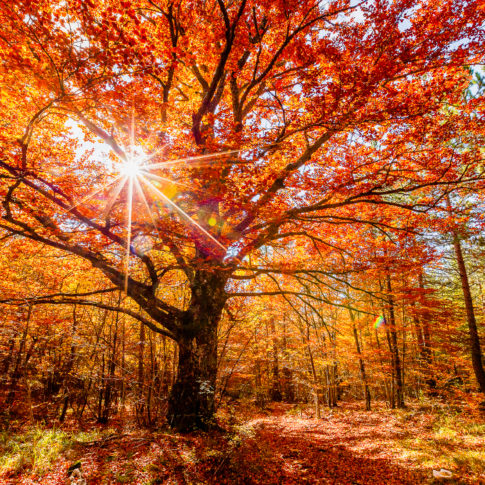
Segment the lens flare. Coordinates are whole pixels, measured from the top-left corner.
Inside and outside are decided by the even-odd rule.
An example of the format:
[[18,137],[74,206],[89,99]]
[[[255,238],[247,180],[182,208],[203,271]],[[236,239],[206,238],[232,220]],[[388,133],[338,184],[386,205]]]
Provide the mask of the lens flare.
[[128,159],[120,165],[120,173],[125,176],[131,178],[133,178],[139,175],[141,170],[141,162],[136,159]]
[[385,319],[383,315],[378,315],[380,316],[377,316],[374,322],[374,328],[377,329],[382,325],[385,325],[386,323]]
[[[105,192],[107,199],[103,209],[100,213],[101,218],[106,220],[107,225],[111,224],[110,215],[120,201],[125,213],[126,224],[124,237],[120,237],[120,241],[124,247],[124,290],[127,294],[130,280],[130,263],[131,255],[143,255],[155,245],[148,235],[140,235],[132,231],[133,220],[138,214],[137,210],[133,207],[135,203],[142,203],[149,216],[157,237],[162,239],[157,220],[151,209],[152,204],[159,210],[165,207],[175,211],[186,223],[192,226],[205,237],[210,240],[226,253],[227,249],[210,231],[216,229],[219,224],[218,218],[213,215],[206,221],[209,227],[205,228],[174,202],[182,187],[190,191],[191,185],[152,172],[179,167],[192,168],[201,168],[214,164],[223,165],[237,163],[238,150],[199,155],[154,163],[149,163],[162,152],[164,147],[154,151],[150,154],[146,154],[142,148],[136,145],[134,107],[131,118],[131,127],[128,146],[122,150],[114,151],[118,158],[113,167],[115,172],[114,177],[102,186],[87,195],[79,202],[65,209],[65,214],[81,206],[96,195]],[[145,194],[147,190],[150,194],[150,201]]]

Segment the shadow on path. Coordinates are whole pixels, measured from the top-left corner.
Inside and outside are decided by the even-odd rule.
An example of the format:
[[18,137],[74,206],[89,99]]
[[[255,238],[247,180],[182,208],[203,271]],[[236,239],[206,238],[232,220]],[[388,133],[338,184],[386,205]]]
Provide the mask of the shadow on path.
[[218,477],[215,483],[260,484],[298,484],[305,483],[346,485],[351,484],[402,484],[411,484],[415,485],[429,483],[428,475],[424,472],[411,468],[405,468],[390,457],[386,458],[382,448],[374,457],[372,450],[364,447],[361,451],[355,451],[355,444],[358,439],[359,430],[355,429],[355,436],[348,432],[343,437],[339,437],[337,429],[330,429],[327,433],[326,428],[330,423],[323,421],[268,417],[256,420],[250,423],[254,431],[251,437],[245,439],[232,458],[229,466]]

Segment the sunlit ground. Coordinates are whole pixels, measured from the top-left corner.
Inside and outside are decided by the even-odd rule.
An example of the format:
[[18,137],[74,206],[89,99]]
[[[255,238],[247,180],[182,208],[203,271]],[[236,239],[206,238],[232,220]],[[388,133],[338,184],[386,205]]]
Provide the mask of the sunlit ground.
[[450,406],[425,403],[413,403],[404,411],[391,411],[381,404],[371,412],[362,411],[359,404],[344,404],[333,410],[325,410],[323,419],[313,419],[311,408],[285,404],[274,404],[265,412],[248,405],[223,408],[220,413],[221,422],[227,430],[183,436],[164,431],[148,432],[131,428],[128,422],[123,425],[116,422],[105,428],[93,426],[90,431],[81,431],[67,424],[61,429],[34,428],[14,433],[3,433],[0,437],[0,483],[64,483],[69,466],[79,461],[88,483],[128,483],[133,484],[180,483],[212,484],[217,483],[291,484],[304,483],[344,483],[401,484],[435,483],[431,470],[445,468],[453,473],[452,483],[474,484],[485,483],[485,450],[483,443],[485,424],[479,417],[460,412]]

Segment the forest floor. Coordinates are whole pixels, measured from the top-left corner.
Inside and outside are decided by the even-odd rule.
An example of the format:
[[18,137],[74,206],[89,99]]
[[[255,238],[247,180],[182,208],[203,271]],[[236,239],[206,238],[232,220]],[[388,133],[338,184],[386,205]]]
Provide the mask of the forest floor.
[[423,484],[440,483],[433,479],[432,471],[444,468],[453,472],[453,478],[445,483],[472,484],[485,483],[485,422],[476,417],[455,411],[449,406],[411,405],[404,410],[392,411],[379,404],[372,412],[361,411],[360,404],[349,403],[332,410],[325,410],[321,419],[312,418],[309,409],[287,404],[272,404],[265,412],[241,405],[226,407],[220,414],[221,422],[228,431],[180,435],[166,431],[146,431],[127,426],[92,427],[89,431],[66,427],[60,428],[36,427],[0,434],[0,484],[69,484],[67,472],[70,465],[79,462],[88,485],[109,484],[306,484]]

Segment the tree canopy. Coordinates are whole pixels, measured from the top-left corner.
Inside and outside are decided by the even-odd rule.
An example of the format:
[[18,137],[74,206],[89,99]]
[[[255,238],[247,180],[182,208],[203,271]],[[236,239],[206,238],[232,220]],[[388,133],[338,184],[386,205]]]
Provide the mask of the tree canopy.
[[[369,290],[356,274],[364,271],[393,270],[392,253],[406,254],[406,268],[422,264],[433,250],[416,239],[421,227],[440,229],[449,212],[444,199],[453,191],[483,186],[483,106],[480,98],[465,96],[475,66],[484,62],[483,3],[477,0],[288,1],[154,1],[150,0],[62,1],[31,0],[3,3],[0,9],[0,109],[1,113],[0,164],[1,228],[5,237],[24,238],[83,258],[106,277],[97,289],[40,294],[29,302],[90,305],[131,315],[152,330],[176,341],[179,347],[179,375],[173,387],[169,416],[173,425],[182,429],[204,424],[211,418],[217,365],[217,327],[222,314],[238,298],[280,295],[312,304],[317,286],[336,293],[331,298],[322,291],[317,299],[356,310],[343,295],[351,289]],[[96,296],[120,289],[138,305],[117,306]]]

